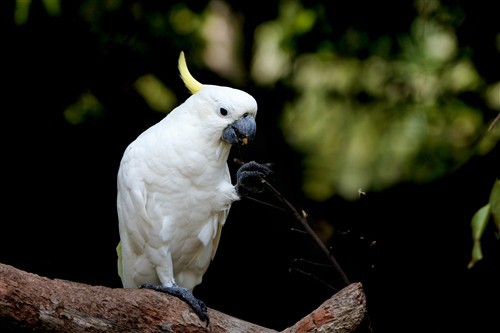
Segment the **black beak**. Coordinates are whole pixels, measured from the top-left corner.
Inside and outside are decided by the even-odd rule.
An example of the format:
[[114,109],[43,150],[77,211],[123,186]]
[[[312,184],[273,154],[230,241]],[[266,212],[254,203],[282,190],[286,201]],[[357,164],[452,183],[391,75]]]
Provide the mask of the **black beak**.
[[245,114],[245,115],[226,127],[223,132],[221,139],[226,142],[233,145],[245,145],[252,141],[255,135],[256,131],[256,122],[254,117],[249,114]]

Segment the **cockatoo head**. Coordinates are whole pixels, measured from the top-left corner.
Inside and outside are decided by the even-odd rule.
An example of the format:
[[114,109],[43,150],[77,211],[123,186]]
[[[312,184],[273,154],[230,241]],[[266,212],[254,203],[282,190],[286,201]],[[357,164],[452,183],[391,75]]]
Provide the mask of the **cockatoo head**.
[[203,121],[206,127],[212,129],[214,134],[220,136],[220,140],[228,143],[232,145],[246,145],[254,138],[256,130],[256,124],[255,119],[257,111],[257,105],[256,101],[252,96],[245,92],[240,90],[228,87],[202,84],[195,79],[188,70],[183,52],[181,52],[179,59],[179,68],[180,74],[186,86],[193,95],[186,102],[192,103],[190,110],[197,113],[197,117]]

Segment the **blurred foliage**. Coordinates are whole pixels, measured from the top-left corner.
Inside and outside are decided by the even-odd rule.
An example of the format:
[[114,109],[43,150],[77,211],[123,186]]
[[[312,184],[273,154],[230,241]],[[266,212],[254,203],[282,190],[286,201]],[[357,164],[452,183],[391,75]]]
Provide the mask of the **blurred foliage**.
[[[29,17],[30,8],[32,3],[32,0],[16,0],[15,15],[15,20],[16,24],[21,25],[26,23]],[[59,0],[42,0],[42,3],[46,11],[49,16],[59,16],[61,13],[61,4]]]
[[[438,1],[421,0],[413,2],[411,22],[402,32],[373,34],[353,24],[339,34],[336,16],[329,15],[333,5],[315,1],[283,0],[268,5],[278,6],[258,19],[245,16],[244,5],[218,0],[194,4],[181,2],[157,3],[117,0],[86,0],[76,5],[79,17],[98,38],[98,45],[103,54],[125,50],[145,62],[154,57],[157,49],[187,50],[191,67],[205,67],[236,86],[255,84],[262,89],[285,88],[293,98],[281,100],[280,125],[288,144],[303,155],[303,189],[308,197],[321,202],[337,194],[348,199],[356,199],[359,191],[379,191],[401,182],[427,182],[449,173],[476,154],[485,154],[497,143],[500,134],[499,125],[487,131],[494,113],[500,111],[500,81],[492,82],[481,77],[467,47],[460,44],[457,33],[466,15],[458,5],[447,6]],[[123,68],[134,88],[151,110],[167,112],[178,103],[171,79],[164,79],[170,70],[151,68]],[[76,103],[68,106],[64,114],[65,119],[72,124],[82,123],[90,115],[104,114],[105,110],[96,95],[84,90]],[[32,1],[16,0],[15,22],[21,26],[28,21]],[[61,1],[41,1],[48,16],[60,16],[65,14]]]
[[152,109],[159,112],[168,112],[176,106],[177,100],[175,96],[171,90],[167,87],[157,78],[152,74],[147,74],[138,78],[135,84],[137,91],[142,95],[149,106]]
[[70,105],[65,109],[64,113],[64,117],[67,122],[74,125],[82,123],[89,117],[94,117],[98,118],[104,112],[103,107],[100,103],[96,96],[89,92],[84,92],[75,103]]
[[[497,84],[486,85],[466,52],[459,49],[455,29],[460,22],[460,14],[452,13],[437,1],[416,1],[417,15],[407,33],[398,36],[396,45],[385,36],[375,40],[368,39],[361,31],[351,30],[346,33],[343,49],[319,39],[314,53],[297,53],[292,41],[302,35],[312,35],[312,25],[329,25],[328,21],[318,22],[324,18],[300,6],[297,1],[282,2],[282,9],[278,18],[257,30],[257,41],[253,77],[260,84],[272,84],[281,78],[297,92],[297,97],[285,105],[282,125],[289,143],[304,154],[304,190],[312,199],[326,200],[336,193],[350,199],[356,198],[358,189],[369,190],[381,190],[399,182],[410,181],[430,181],[448,173],[477,153],[483,154],[493,148],[499,137],[499,128],[485,135],[488,124],[479,106],[467,103],[461,95],[471,92],[482,97],[490,107],[499,110],[500,91]],[[371,50],[364,58],[345,56],[368,46]],[[289,19],[290,16],[307,23],[301,24]],[[387,52],[394,49],[398,52]]]

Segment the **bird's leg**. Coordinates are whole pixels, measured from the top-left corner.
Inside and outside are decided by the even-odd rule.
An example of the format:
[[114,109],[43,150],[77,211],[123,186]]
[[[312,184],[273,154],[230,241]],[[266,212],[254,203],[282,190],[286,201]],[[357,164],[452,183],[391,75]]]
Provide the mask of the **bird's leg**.
[[271,164],[263,164],[251,161],[244,164],[239,168],[236,175],[237,179],[236,188],[238,193],[242,196],[246,195],[251,194],[261,193],[264,189],[264,182],[268,177],[272,175]]
[[139,287],[141,288],[150,289],[158,291],[172,295],[177,297],[181,299],[189,305],[195,312],[202,321],[206,321],[208,327],[209,323],[209,318],[207,310],[207,306],[202,301],[195,298],[193,294],[187,289],[174,284],[170,287],[168,287],[161,285],[144,284]]

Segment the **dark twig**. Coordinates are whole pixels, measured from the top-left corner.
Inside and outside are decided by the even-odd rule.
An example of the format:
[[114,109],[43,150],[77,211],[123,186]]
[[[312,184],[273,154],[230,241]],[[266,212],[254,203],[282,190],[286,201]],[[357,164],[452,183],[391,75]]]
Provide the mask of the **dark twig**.
[[500,114],[498,114],[492,122],[489,127],[487,131],[490,132],[496,125],[500,118]]
[[[261,179],[262,183],[283,203],[288,211],[301,223],[305,230],[313,239],[322,252],[326,255],[328,259],[331,263],[334,268],[338,273],[346,286],[350,284],[350,282],[347,276],[338,263],[336,259],[321,240],[308,223],[306,219],[307,215],[303,210],[301,215],[290,202],[277,190],[265,179]],[[240,165],[244,165],[244,162],[238,159],[234,159],[234,162]]]
[[298,212],[292,204],[278,191],[268,182],[264,179],[261,180],[267,187],[286,207],[292,214],[302,225],[307,232],[313,239],[317,245],[321,250],[327,257],[331,263],[342,279],[346,286],[350,284],[350,282],[347,276],[338,263],[336,259],[321,240],[308,223],[306,218],[307,216],[303,210],[301,215]]
[[312,274],[305,271],[294,266],[292,266],[289,268],[308,277],[315,280],[324,285],[335,292],[339,290],[335,288],[331,285],[325,281],[317,277]]
[[315,266],[326,267],[330,267],[330,265],[328,264],[321,263],[312,261],[302,258],[297,258],[299,259],[295,259],[291,262],[299,262],[304,263]]
[[261,204],[278,210],[285,211],[285,209],[281,207],[279,207],[275,205],[268,203],[252,197],[250,196],[245,196],[245,198]]
[[291,228],[290,230],[294,232],[296,232],[302,234],[307,234],[307,232],[303,230],[295,228]]

